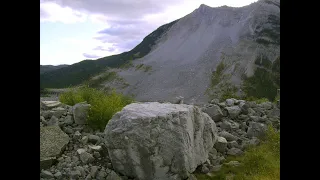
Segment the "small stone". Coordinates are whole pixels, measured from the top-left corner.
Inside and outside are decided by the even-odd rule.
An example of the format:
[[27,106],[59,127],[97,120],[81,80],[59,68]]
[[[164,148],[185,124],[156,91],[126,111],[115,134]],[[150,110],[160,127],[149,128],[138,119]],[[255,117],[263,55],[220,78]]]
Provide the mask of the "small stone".
[[233,106],[234,104],[234,100],[232,99],[227,99],[225,102],[226,105],[229,106]]
[[238,148],[239,147],[239,143],[238,145],[237,141],[230,141],[232,142],[228,142],[228,147],[231,148]]
[[112,163],[107,163],[107,168],[112,169],[113,168]]
[[79,140],[81,137],[81,133],[78,131],[77,130],[74,134],[73,138],[76,140]]
[[97,144],[101,142],[99,141],[101,141],[99,136],[93,135],[89,135],[88,138],[88,142],[93,144]]
[[51,126],[58,125],[58,118],[54,116],[52,116],[50,120],[47,122],[47,126]]
[[217,141],[214,145],[214,148],[219,152],[224,153],[226,151],[227,147],[227,140],[223,137],[219,137],[218,136]]
[[91,177],[95,178],[98,172],[99,168],[98,166],[92,166],[90,172]]
[[92,178],[90,174],[88,174],[85,179],[86,180],[92,180]]
[[81,176],[85,176],[86,173],[85,172],[84,168],[80,166],[78,166],[77,165],[76,170],[80,171],[81,175]]
[[70,174],[71,178],[75,178],[76,179],[80,177],[81,176],[81,172],[78,170],[73,170],[75,171],[71,171]]
[[237,106],[232,106],[230,107],[226,107],[225,109],[227,110],[230,117],[230,118],[234,119],[235,118],[241,113],[241,109]]
[[230,131],[231,129],[231,123],[225,120],[226,121],[223,121],[220,127],[225,130]]
[[93,155],[95,158],[100,158],[101,156],[99,152],[94,152]]
[[219,99],[213,99],[209,102],[212,104],[218,104],[219,103]]
[[81,140],[81,141],[83,144],[87,144],[88,142],[88,136],[83,136]]
[[89,145],[88,146],[89,148],[95,151],[101,151],[102,149],[102,147],[101,146],[91,145],[93,146]]
[[108,176],[107,176],[106,180],[121,180],[120,176],[113,171],[112,170]]
[[59,171],[55,173],[54,176],[54,177],[59,179],[60,178],[62,177],[62,173]]
[[223,131],[219,133],[219,136],[223,137],[228,141],[236,141],[238,138],[237,137],[233,135],[228,132],[224,131]]
[[[96,176],[96,179],[104,179],[107,175],[107,173],[103,171],[99,171]],[[111,179],[110,178],[110,180],[111,180]],[[120,180],[120,179],[119,178],[119,180]]]
[[82,148],[80,149],[78,149],[77,152],[79,155],[85,152],[86,152],[86,150]]
[[89,153],[88,152],[84,152],[80,154],[80,160],[85,164],[86,164],[90,163],[94,161],[94,157]]
[[42,170],[40,176],[43,178],[48,178],[46,179],[53,178],[54,178],[54,176],[51,172],[46,170]]
[[202,165],[200,169],[201,173],[206,174],[210,171],[209,170],[207,166],[206,165]]
[[65,133],[69,134],[73,134],[73,130],[71,128],[65,127],[64,130]]

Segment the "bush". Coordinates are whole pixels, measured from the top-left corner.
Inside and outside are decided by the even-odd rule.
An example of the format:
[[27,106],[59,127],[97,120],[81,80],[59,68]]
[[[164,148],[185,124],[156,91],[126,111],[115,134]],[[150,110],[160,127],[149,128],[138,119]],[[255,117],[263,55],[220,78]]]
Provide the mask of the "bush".
[[253,101],[257,103],[258,104],[265,103],[263,102],[267,102],[270,100],[266,98],[257,98],[250,96],[252,97],[248,97],[244,99],[247,101]]
[[226,179],[227,176],[233,174],[235,175],[233,179],[236,180],[262,180],[260,179],[269,180],[275,180],[280,179],[280,132],[273,129],[270,125],[265,137],[264,136],[260,145],[255,147],[249,147],[243,156],[235,157],[228,157],[226,163],[232,160],[239,161],[243,165],[236,167],[231,167],[223,165],[220,171],[215,174],[211,177],[201,174],[196,174],[198,180],[215,180]]
[[94,129],[103,130],[108,122],[116,112],[121,111],[122,108],[134,100],[131,98],[115,92],[114,90],[110,92],[105,92],[101,90],[98,90],[87,87],[83,87],[78,89],[73,89],[60,95],[59,98],[61,102],[72,106],[78,103],[82,102],[87,101],[87,103],[92,104],[88,114],[88,125]]

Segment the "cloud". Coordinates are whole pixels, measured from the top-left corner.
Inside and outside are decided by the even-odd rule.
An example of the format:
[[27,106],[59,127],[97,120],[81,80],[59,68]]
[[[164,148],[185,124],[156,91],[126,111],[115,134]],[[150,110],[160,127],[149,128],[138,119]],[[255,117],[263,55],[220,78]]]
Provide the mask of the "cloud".
[[102,56],[100,56],[93,54],[83,53],[83,55],[85,58],[92,59],[100,58]]

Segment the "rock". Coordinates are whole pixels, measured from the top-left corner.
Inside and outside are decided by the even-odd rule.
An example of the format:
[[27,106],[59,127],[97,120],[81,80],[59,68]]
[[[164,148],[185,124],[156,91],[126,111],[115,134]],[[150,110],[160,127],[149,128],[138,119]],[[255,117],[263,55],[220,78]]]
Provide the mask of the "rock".
[[101,156],[99,152],[94,152],[93,155],[93,157],[98,158],[102,157]]
[[40,108],[44,110],[47,110],[52,109],[58,107],[60,107],[62,105],[61,102],[57,101],[41,101],[40,104]]
[[257,115],[256,114],[256,112],[251,108],[249,108],[248,111],[248,115],[253,116]]
[[249,144],[252,145],[256,146],[260,144],[260,140],[258,138],[254,137],[253,138],[249,140]]
[[239,107],[240,107],[242,114],[246,115],[249,114],[249,105],[246,103],[240,103]]
[[54,176],[51,172],[46,170],[42,170],[40,174],[40,177],[48,179],[53,178],[54,178]]
[[[98,180],[102,180],[106,179],[106,180],[109,178],[105,178],[107,175],[108,174],[104,171],[99,171],[96,176],[96,179]],[[121,180],[120,178],[119,180]]]
[[228,141],[236,141],[238,138],[237,137],[233,135],[228,132],[224,131],[223,131],[219,133],[219,136],[223,137]]
[[110,171],[112,172],[107,176],[106,180],[121,180],[120,176],[118,176],[114,171]]
[[260,104],[262,108],[265,108],[263,109],[269,110],[273,108],[273,104],[270,102],[265,102]]
[[223,121],[220,127],[224,130],[230,131],[231,129],[231,123],[230,122],[225,120],[226,121]]
[[74,120],[76,124],[87,124],[87,122],[88,112],[91,106],[92,105],[85,103],[87,102],[81,102],[83,103],[79,103],[73,106],[73,112]]
[[227,107],[228,106],[233,106],[234,104],[234,99],[226,99],[225,103]]
[[214,148],[219,152],[224,153],[226,151],[227,147],[227,140],[223,137],[219,137],[218,136],[217,141],[214,145]]
[[227,163],[224,163],[224,165],[231,166],[232,167],[236,167],[242,164],[237,161],[231,161]]
[[259,137],[265,135],[265,133],[267,129],[266,125],[265,125],[261,123],[252,122],[252,124],[251,122],[247,132],[247,136],[250,137]]
[[[114,170],[128,177],[134,177],[141,180],[158,179],[164,179],[169,178],[168,171],[178,178],[183,179],[188,177],[189,173],[194,171],[197,167],[208,159],[208,154],[217,139],[217,129],[214,122],[208,114],[202,112],[198,107],[184,104],[176,104],[152,102],[144,103],[133,103],[126,106],[119,112],[114,115],[105,128],[105,142]],[[132,167],[132,162],[138,162],[134,169]]]
[[187,180],[197,180],[196,176],[192,174],[191,173]]
[[94,144],[99,144],[100,142],[101,141],[99,136],[93,135],[89,135],[88,138],[88,142]]
[[86,180],[92,180],[92,178],[90,174],[88,174],[85,179]]
[[230,148],[239,148],[239,143],[238,145],[237,141],[230,141],[232,142],[228,142],[227,147]]
[[226,159],[222,156],[219,156],[218,158],[211,161],[211,164],[214,166],[219,165],[219,164],[224,162],[225,160]]
[[53,115],[49,121],[47,122],[47,126],[55,126],[53,125],[58,126],[58,118]]
[[212,106],[205,109],[204,112],[208,114],[212,119],[213,120],[216,122],[220,121],[223,116],[223,114],[219,106],[217,105],[212,105]]
[[245,132],[247,131],[248,125],[247,127],[246,122],[242,122],[240,125],[240,129]]
[[74,133],[73,129],[66,127],[65,128],[64,126],[63,131],[68,134],[73,134]]
[[81,176],[81,172],[79,170],[75,170],[70,172],[70,177],[76,179],[80,177]]
[[244,152],[240,149],[236,148],[232,148],[228,150],[227,153],[228,155],[237,156],[244,154],[242,153]]
[[220,102],[222,103],[218,103],[219,107],[224,108],[226,107],[226,103],[224,102]]
[[89,153],[88,152],[84,152],[80,154],[80,160],[85,164],[86,164],[90,163],[94,161],[94,157]]
[[81,148],[77,150],[77,152],[79,155],[87,151],[83,148]]
[[274,108],[266,115],[270,118],[277,117],[280,117],[280,109],[278,108]]
[[52,111],[44,111],[42,114],[42,116],[46,119],[50,119],[53,115],[54,112]]
[[102,147],[100,146],[92,145],[88,145],[89,148],[95,151],[101,151],[102,149]]
[[80,166],[77,166],[75,169],[79,171],[80,171],[81,175],[81,176],[85,176],[86,173],[85,172],[84,168]]
[[95,178],[98,172],[99,168],[98,166],[92,166],[90,172],[91,177],[94,178]]
[[41,169],[45,169],[49,168],[52,164],[54,159],[60,155],[62,153],[69,141],[69,136],[62,131],[59,126],[49,126],[45,127],[40,127],[40,167]]
[[55,173],[54,176],[55,178],[60,179],[62,177],[62,173],[59,171]]
[[87,144],[88,142],[88,136],[83,136],[81,140],[81,141],[83,144]]
[[71,115],[67,115],[64,119],[64,123],[68,125],[72,125],[74,123],[73,119]]
[[73,137],[75,140],[79,140],[81,137],[81,133],[78,131],[76,131],[73,136]]
[[200,169],[201,173],[205,174],[209,173],[209,170],[207,166],[203,164],[204,165],[201,165]]
[[217,158],[217,150],[214,148],[212,148],[209,152],[209,157],[208,158],[210,161],[210,163],[212,159],[213,160]]
[[219,99],[213,99],[209,102],[212,104],[219,104]]
[[232,106],[230,107],[225,107],[226,111],[227,110],[230,117],[230,118],[234,119],[235,118],[241,113],[241,109],[237,106]]
[[51,110],[53,110],[53,116],[58,117],[56,118],[61,118],[64,113],[65,115],[66,111],[65,109],[61,107],[58,107]]

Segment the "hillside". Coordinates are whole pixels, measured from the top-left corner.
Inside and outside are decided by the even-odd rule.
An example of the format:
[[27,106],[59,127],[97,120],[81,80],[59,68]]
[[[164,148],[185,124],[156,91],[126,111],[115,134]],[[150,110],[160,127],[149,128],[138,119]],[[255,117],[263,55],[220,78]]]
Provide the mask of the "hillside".
[[59,65],[55,66],[51,65],[40,65],[40,74],[44,74],[43,73],[52,71],[62,68],[69,66],[67,65]]
[[59,88],[79,84],[100,73],[107,72],[106,67],[111,67],[113,72],[128,85],[124,86],[115,86],[115,81],[98,82],[105,87],[115,87],[121,92],[134,95],[138,101],[174,101],[176,96],[183,96],[186,103],[202,103],[214,98],[219,98],[233,95],[262,98],[263,97],[273,100],[276,95],[276,91],[280,86],[280,0],[261,0],[247,6],[236,8],[224,6],[215,8],[203,5],[184,17],[171,23],[162,26],[148,36],[136,47],[132,50],[121,54],[107,57],[94,61],[85,61],[41,75],[40,82],[43,87]]
[[40,76],[40,86],[46,88],[63,88],[79,84],[83,82],[93,76],[99,73],[104,71],[108,66],[113,68],[118,67],[131,60],[144,56],[150,52],[152,48],[156,43],[158,38],[162,36],[162,34],[166,32],[166,30],[179,20],[177,20],[170,23],[164,25],[160,27],[156,30],[144,38],[142,42],[130,51],[119,54],[101,58],[96,60],[84,60],[78,63],[73,64],[65,68],[52,71],[50,73],[42,74]]

